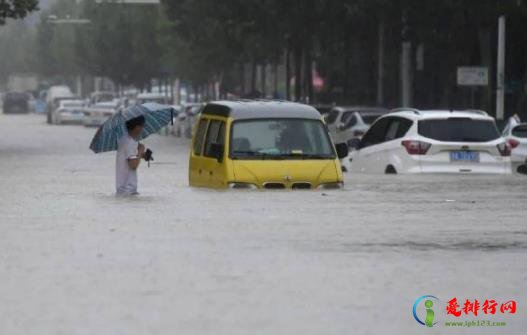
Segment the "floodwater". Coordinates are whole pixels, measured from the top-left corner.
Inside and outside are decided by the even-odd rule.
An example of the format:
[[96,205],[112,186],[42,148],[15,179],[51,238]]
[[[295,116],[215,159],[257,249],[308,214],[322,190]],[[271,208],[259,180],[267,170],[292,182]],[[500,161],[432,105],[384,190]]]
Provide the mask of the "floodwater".
[[[527,326],[527,178],[519,176],[500,177],[478,176],[347,176],[345,191],[278,192],[197,190],[187,187],[187,141],[155,135],[145,143],[155,151],[155,164],[140,167],[140,197],[114,198],[114,154],[93,155],[87,148],[95,130],[78,126],[46,126],[41,115],[0,115],[0,334],[112,334],[129,334],[424,334],[524,334]],[[467,299],[517,300],[517,314],[467,318],[507,322],[506,328],[473,328],[447,329],[440,323],[430,330],[418,324],[412,316],[412,306],[416,298],[429,293],[442,300],[435,310],[439,322],[448,319],[443,311],[447,301],[455,297],[462,303]]]

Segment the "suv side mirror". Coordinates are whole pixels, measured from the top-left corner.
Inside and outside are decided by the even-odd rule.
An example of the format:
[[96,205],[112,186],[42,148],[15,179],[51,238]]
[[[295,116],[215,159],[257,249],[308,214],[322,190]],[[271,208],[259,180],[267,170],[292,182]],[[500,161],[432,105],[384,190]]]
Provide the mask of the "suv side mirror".
[[349,148],[347,144],[345,143],[340,143],[336,145],[336,147],[337,155],[339,159],[342,159],[348,156],[349,154]]
[[220,163],[224,162],[223,161],[223,145],[218,143],[212,143],[209,152],[210,156],[216,159]]
[[348,144],[349,148],[356,150],[360,149],[360,145],[361,141],[359,138],[354,138],[350,140],[349,139]]

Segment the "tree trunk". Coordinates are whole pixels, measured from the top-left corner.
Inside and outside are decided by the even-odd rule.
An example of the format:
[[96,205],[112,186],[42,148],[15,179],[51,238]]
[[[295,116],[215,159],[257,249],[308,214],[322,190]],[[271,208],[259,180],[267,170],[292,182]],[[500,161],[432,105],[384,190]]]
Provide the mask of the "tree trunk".
[[313,77],[313,65],[312,56],[310,51],[306,51],[305,64],[305,76],[306,80],[305,81],[306,87],[307,102],[312,104],[314,101]]
[[251,66],[251,95],[255,95],[254,94],[256,91],[256,87],[257,65],[255,60],[253,59]]
[[273,64],[274,79],[273,86],[273,98],[278,98],[278,60],[275,60]]
[[242,98],[246,93],[246,89],[245,72],[245,66],[242,62],[242,64],[240,64],[240,74],[239,72],[240,78],[241,86],[239,94]]
[[288,46],[286,50],[286,100],[291,100],[291,88],[290,84],[291,82],[291,65],[290,58],[291,60],[290,51],[290,47]]
[[295,46],[294,54],[295,78],[295,101],[300,101],[301,99],[302,87],[302,49],[299,45]]
[[261,88],[262,98],[265,98],[266,96],[266,83],[267,77],[266,75],[267,65],[265,62],[262,66],[261,64],[261,77],[260,75],[261,81]]

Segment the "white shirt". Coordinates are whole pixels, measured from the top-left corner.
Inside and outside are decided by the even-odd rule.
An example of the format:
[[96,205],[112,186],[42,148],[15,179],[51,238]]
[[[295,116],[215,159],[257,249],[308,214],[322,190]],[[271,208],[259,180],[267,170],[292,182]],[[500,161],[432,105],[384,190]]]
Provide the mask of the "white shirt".
[[128,160],[138,158],[138,142],[127,134],[118,139],[118,148],[116,156],[116,191],[118,195],[132,195],[137,194],[137,171],[132,169],[129,167]]

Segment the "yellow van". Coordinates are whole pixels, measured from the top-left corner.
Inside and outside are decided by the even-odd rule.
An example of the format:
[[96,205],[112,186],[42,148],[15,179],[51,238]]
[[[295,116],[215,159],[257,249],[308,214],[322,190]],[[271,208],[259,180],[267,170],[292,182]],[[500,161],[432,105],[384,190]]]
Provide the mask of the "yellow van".
[[341,188],[343,184],[343,177],[339,159],[348,155],[348,145],[340,144],[335,147],[319,112],[311,106],[296,103],[276,101],[259,101],[224,101],[209,103],[202,111],[197,123],[192,142],[189,169],[189,182],[191,186],[221,189],[231,188],[238,189],[332,189]]

